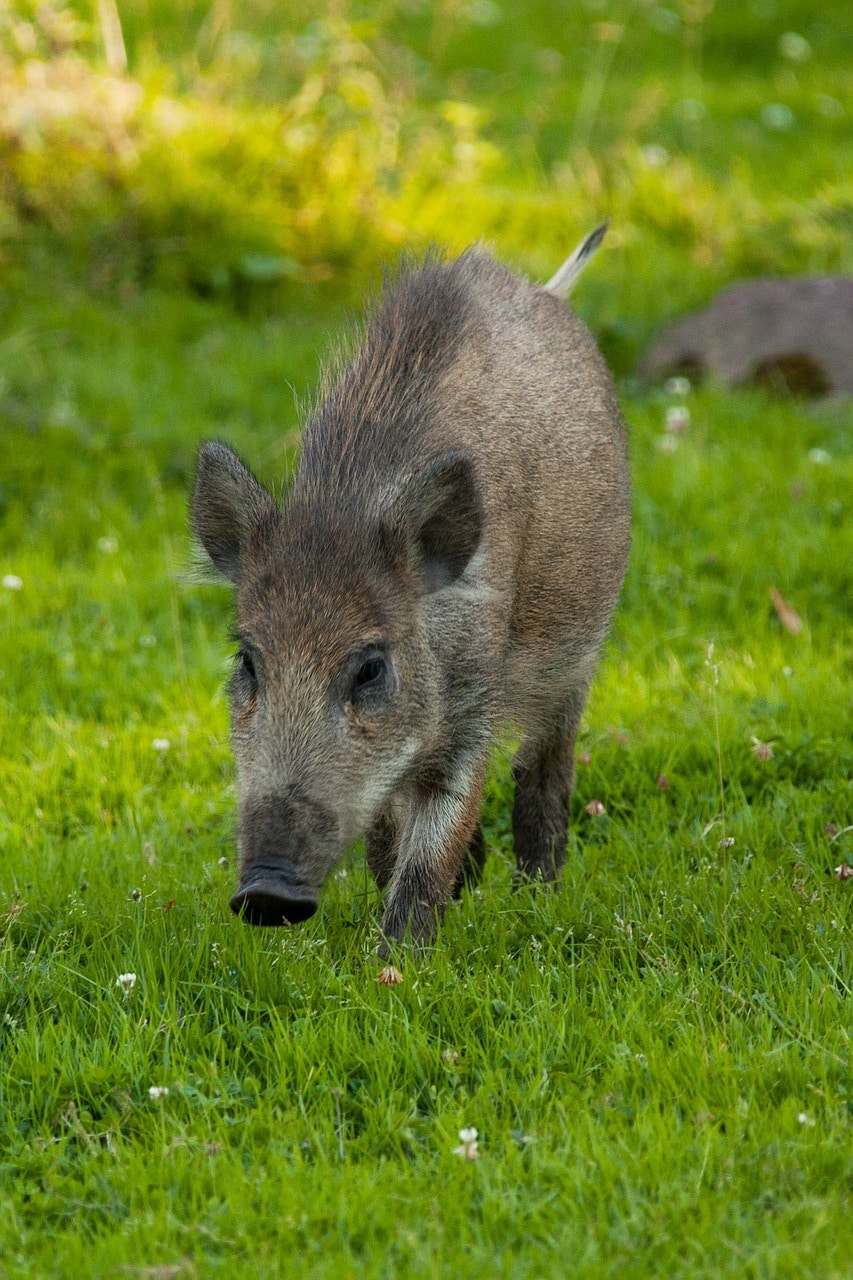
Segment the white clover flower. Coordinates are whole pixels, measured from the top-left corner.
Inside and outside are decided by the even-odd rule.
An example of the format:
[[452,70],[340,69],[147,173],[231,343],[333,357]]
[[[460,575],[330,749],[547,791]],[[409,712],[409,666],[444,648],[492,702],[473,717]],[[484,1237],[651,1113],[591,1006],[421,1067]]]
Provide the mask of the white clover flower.
[[782,55],[791,61],[798,62],[805,62],[811,55],[812,49],[809,41],[799,33],[791,32],[785,32],[780,37],[778,43],[779,50]]
[[653,28],[663,34],[671,34],[679,28],[680,24],[679,14],[671,9],[661,6],[653,9],[649,16],[649,21]]
[[703,119],[707,116],[708,112],[704,103],[698,99],[688,98],[682,100],[679,105],[680,114],[684,120],[691,123],[695,123]]
[[800,1112],[797,1117],[798,1123],[804,1126],[808,1126],[810,1127],[815,1125],[815,1120],[803,1112]]
[[132,992],[135,986],[138,976],[134,973],[125,973],[117,976],[116,981],[116,985],[120,987],[125,996],[129,996]]
[[155,738],[152,743],[153,749],[159,752],[164,752],[169,750],[171,746],[170,740],[163,738]]
[[165,1098],[169,1095],[169,1090],[168,1086],[159,1086],[151,1085],[148,1090],[149,1096],[152,1100],[157,1101],[163,1100]]
[[390,965],[383,968],[376,976],[376,981],[383,985],[390,986],[398,985],[404,981],[404,975],[395,967]]
[[467,4],[462,7],[462,14],[465,19],[475,25],[483,27],[491,27],[501,20],[501,7],[492,0],[470,0]]
[[769,103],[762,108],[760,115],[761,122],[765,128],[780,131],[788,130],[795,124],[795,118],[793,113],[787,105],[779,103]]
[[692,387],[690,379],[682,375],[677,375],[668,379],[665,385],[665,390],[667,394],[675,396],[685,396],[691,393]]
[[823,93],[816,94],[816,102],[818,110],[824,117],[831,119],[840,119],[844,114],[844,108],[842,103],[836,98],[830,95]]
[[689,426],[691,419],[690,411],[685,405],[672,405],[667,408],[665,419],[666,431],[672,435],[683,435]]
[[640,150],[640,156],[644,164],[650,168],[663,168],[669,162],[669,152],[662,146],[658,144],[650,144],[643,146]]
[[469,1160],[473,1160],[479,1158],[478,1141],[478,1132],[476,1128],[468,1127],[459,1130],[460,1145],[453,1149],[453,1154]]
[[23,581],[17,574],[6,574],[2,580],[3,587],[9,590],[21,590],[23,586]]
[[831,456],[828,451],[821,448],[814,448],[808,451],[808,459],[813,465],[826,466],[830,464],[832,460]]
[[116,539],[112,537],[101,537],[97,543],[97,549],[104,554],[114,554],[118,548],[118,543]]

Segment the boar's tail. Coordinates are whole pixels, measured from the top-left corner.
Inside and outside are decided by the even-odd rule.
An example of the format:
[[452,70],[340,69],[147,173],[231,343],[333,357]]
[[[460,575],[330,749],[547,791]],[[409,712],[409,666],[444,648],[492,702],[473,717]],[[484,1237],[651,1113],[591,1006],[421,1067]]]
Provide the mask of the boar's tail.
[[600,245],[609,226],[609,219],[584,238],[549,281],[544,285],[544,289],[560,297],[566,297],[579,276]]

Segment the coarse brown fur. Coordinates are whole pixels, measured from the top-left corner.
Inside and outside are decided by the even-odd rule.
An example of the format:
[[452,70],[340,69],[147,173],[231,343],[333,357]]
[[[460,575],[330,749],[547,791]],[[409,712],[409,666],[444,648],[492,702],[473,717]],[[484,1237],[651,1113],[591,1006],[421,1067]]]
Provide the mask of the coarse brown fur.
[[194,528],[216,566],[236,583],[243,657],[232,681],[232,727],[240,793],[241,885],[232,905],[258,924],[291,921],[312,913],[322,883],[345,844],[366,832],[368,865],[388,896],[381,928],[385,939],[429,939],[468,858],[474,870],[484,858],[478,811],[490,745],[498,727],[509,723],[523,740],[515,764],[514,837],[519,868],[530,877],[553,881],[564,861],[576,731],[594,668],[620,590],[628,551],[630,503],[625,430],[607,370],[588,331],[562,301],[473,250],[448,263],[432,258],[389,286],[353,359],[334,381],[306,428],[300,466],[282,511],[225,445],[202,447],[192,509]]

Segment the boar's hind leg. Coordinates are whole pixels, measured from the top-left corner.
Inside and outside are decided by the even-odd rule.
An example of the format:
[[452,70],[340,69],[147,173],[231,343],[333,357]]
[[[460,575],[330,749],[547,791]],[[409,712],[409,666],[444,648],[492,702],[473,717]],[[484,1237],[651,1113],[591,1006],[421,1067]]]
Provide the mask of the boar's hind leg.
[[549,882],[557,878],[565,859],[568,831],[569,809],[574,780],[574,744],[587,689],[583,687],[574,691],[564,704],[558,716],[545,724],[539,734],[524,742],[512,766],[515,790],[512,818],[514,845],[519,872],[525,877]]
[[479,820],[483,781],[483,768],[478,768],[475,777],[469,774],[466,789],[433,788],[414,796],[407,825],[402,835],[381,928],[384,939],[401,940],[409,931],[414,941],[426,943],[434,936],[437,919],[449,900]]

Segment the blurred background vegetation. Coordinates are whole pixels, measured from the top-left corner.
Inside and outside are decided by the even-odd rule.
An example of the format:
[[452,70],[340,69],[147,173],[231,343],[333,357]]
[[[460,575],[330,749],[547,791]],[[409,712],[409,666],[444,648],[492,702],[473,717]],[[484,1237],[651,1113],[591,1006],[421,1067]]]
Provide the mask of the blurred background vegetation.
[[606,215],[613,221],[608,254],[597,268],[586,311],[618,373],[626,371],[659,320],[703,300],[724,280],[761,273],[849,270],[853,261],[853,25],[847,0],[804,6],[800,0],[613,0],[529,0],[332,0],[97,0],[93,3],[0,2],[0,283],[22,270],[41,279],[69,270],[89,288],[129,298],[151,282],[223,299],[239,308],[278,306],[306,286],[345,296],[403,248],[439,242],[456,248],[483,237],[532,275],[547,276],[579,237]]

